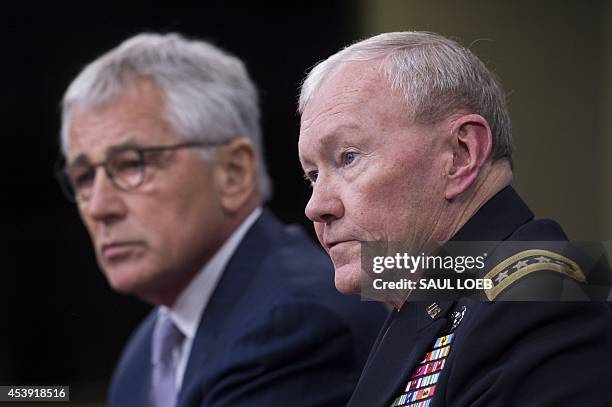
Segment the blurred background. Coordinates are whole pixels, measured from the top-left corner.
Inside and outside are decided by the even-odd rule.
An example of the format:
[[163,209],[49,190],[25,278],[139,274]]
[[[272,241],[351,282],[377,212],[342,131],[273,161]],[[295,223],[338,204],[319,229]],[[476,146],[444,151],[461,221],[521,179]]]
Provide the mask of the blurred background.
[[560,221],[573,240],[612,240],[612,162],[606,157],[612,146],[612,2],[603,0],[535,1],[522,0],[513,2],[418,0],[310,1],[304,9],[295,4],[273,8],[244,2],[192,2],[192,6],[165,8],[141,1],[129,7],[57,8],[27,8],[4,13],[2,28],[6,61],[3,65],[4,150],[1,161],[3,230],[0,259],[5,277],[0,285],[0,385],[71,385],[71,405],[103,405],[108,380],[120,351],[130,332],[150,309],[137,300],[112,293],[96,265],[94,255],[75,207],[64,199],[52,173],[58,151],[59,103],[64,90],[84,65],[128,37],[142,31],[176,31],[211,41],[244,60],[261,93],[266,154],[276,193],[269,206],[284,220],[310,226],[302,213],[310,191],[302,178],[296,151],[300,120],[295,111],[298,85],[309,67],[351,42],[379,32],[397,30],[429,30],[447,35],[470,47],[498,75],[507,92],[515,139],[515,186],[539,217],[551,217]]

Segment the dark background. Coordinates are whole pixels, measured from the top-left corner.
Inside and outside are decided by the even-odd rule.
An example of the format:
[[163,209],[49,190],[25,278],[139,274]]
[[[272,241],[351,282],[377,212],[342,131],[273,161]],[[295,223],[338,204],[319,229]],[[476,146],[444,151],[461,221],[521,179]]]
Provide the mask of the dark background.
[[0,286],[0,385],[71,385],[73,401],[103,397],[104,387],[127,336],[149,309],[138,300],[113,293],[98,270],[88,237],[74,206],[64,199],[53,175],[53,166],[58,153],[59,103],[66,87],[85,65],[126,38],[142,31],[176,31],[210,41],[243,59],[260,91],[266,156],[276,192],[269,206],[286,221],[302,223],[310,228],[302,213],[309,191],[302,177],[297,156],[298,117],[296,113],[297,90],[306,70],[318,61],[355,39],[353,24],[355,18],[346,3],[338,1],[309,2],[308,9],[299,9],[297,5],[269,8],[229,2],[200,2],[197,6],[164,8],[144,4],[130,7],[65,8],[29,9],[26,5],[3,15],[2,28],[4,40],[3,48],[8,56],[3,65],[4,75],[2,176],[2,248],[0,252],[4,277]]

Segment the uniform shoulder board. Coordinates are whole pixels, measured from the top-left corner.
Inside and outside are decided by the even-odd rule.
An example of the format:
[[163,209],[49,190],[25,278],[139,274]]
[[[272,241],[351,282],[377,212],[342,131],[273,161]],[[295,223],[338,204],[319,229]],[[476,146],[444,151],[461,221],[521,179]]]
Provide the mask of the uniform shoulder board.
[[491,279],[493,283],[493,288],[485,289],[485,293],[490,302],[508,287],[517,281],[535,272],[542,271],[551,271],[559,273],[571,278],[579,282],[585,282],[586,278],[580,267],[577,263],[566,257],[557,253],[548,250],[538,249],[530,249],[518,253],[505,259],[490,270],[485,276],[486,279]]

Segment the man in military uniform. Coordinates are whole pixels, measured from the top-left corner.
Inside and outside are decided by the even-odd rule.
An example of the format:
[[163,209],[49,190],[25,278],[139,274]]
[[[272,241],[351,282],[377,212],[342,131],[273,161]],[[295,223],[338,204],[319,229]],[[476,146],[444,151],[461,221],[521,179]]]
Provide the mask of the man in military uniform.
[[493,406],[608,405],[612,402],[612,314],[605,302],[513,302],[536,292],[536,299],[557,299],[585,284],[590,273],[555,243],[568,240],[558,224],[550,220],[534,220],[532,213],[512,187],[511,129],[503,91],[491,72],[469,50],[437,34],[417,32],[384,33],[349,46],[316,66],[307,76],[300,94],[301,130],[299,144],[300,161],[313,189],[305,214],[313,221],[318,238],[334,262],[336,288],[344,293],[359,293],[362,287],[361,256],[363,241],[409,241],[417,249],[431,242],[491,242],[484,274],[494,285],[482,292],[483,302],[461,298],[445,301],[414,302],[409,299],[388,301],[395,308],[380,333],[348,406]]

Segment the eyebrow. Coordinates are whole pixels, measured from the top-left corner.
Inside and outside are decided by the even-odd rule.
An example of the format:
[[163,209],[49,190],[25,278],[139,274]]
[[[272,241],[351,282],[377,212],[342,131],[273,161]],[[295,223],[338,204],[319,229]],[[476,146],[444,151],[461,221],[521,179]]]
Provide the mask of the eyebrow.
[[[106,149],[105,153],[106,157],[107,155],[113,152],[131,148],[141,148],[144,146],[140,143],[136,142],[132,136],[131,136],[119,144],[110,146]],[[79,164],[83,164],[87,163],[91,161],[86,153],[79,153],[74,159],[69,162],[67,160],[67,165]]]
[[[338,140],[337,139],[347,134],[347,130],[354,130],[360,128],[357,124],[353,122],[345,121],[347,122],[342,122],[332,128],[332,130],[328,132],[323,136],[319,139],[317,144],[323,148],[327,148],[331,145],[338,144]],[[298,150],[298,158],[301,164],[302,168],[304,168],[304,164],[311,163],[310,160],[305,159],[300,155]]]

